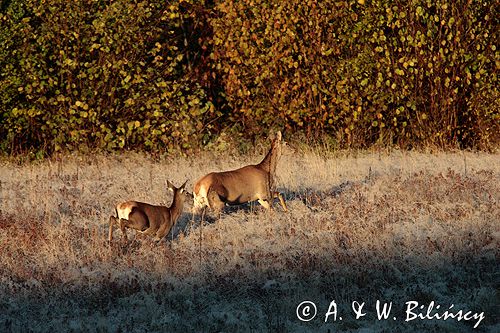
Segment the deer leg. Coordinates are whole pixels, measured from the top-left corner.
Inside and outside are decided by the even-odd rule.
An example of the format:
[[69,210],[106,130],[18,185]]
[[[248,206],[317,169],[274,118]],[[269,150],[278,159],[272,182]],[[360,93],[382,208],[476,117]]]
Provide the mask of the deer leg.
[[112,239],[113,232],[113,228],[115,224],[118,224],[118,221],[116,217],[114,216],[110,216],[109,221],[109,227],[108,238],[108,242],[111,243]]
[[135,211],[128,215],[128,219],[120,219],[120,227],[124,236],[124,239],[127,240],[126,232],[126,228],[134,229],[142,233],[144,233],[150,229],[150,225],[147,216],[143,213],[139,211]]
[[212,190],[207,194],[208,203],[209,207],[214,210],[215,214],[219,216],[219,219],[224,206],[224,202],[220,199],[219,195],[216,191]]
[[126,229],[128,221],[128,220],[121,218],[120,217],[119,223],[120,229],[122,233],[122,238],[125,242],[129,240],[128,239],[126,233]]
[[172,228],[169,227],[169,223],[166,223],[160,227],[156,233],[155,238],[156,241],[159,242],[165,237]]
[[145,230],[138,230],[138,232],[142,235],[148,235],[153,236],[158,230],[159,229],[152,227],[150,227]]
[[286,204],[281,193],[279,192],[274,192],[273,197],[277,197],[279,199],[280,203],[286,213],[288,210]]
[[192,211],[193,217],[195,214],[199,214],[201,210],[208,206],[208,202],[207,198],[201,195],[195,195],[194,193],[193,198],[193,204]]
[[258,201],[262,206],[268,210],[272,207],[270,205],[268,201],[269,200],[264,199],[258,199]]

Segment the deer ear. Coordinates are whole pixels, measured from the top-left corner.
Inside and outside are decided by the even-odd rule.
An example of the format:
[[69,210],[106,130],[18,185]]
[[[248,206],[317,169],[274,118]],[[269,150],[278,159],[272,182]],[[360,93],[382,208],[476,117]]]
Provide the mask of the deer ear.
[[174,187],[172,183],[168,180],[166,182],[167,188],[168,190],[173,191],[174,189]]
[[276,133],[270,133],[269,136],[270,141],[274,142],[278,141],[278,142],[282,140],[282,136],[281,131],[277,131]]
[[187,179],[181,186],[181,187],[179,188],[184,190],[185,187],[188,181]]

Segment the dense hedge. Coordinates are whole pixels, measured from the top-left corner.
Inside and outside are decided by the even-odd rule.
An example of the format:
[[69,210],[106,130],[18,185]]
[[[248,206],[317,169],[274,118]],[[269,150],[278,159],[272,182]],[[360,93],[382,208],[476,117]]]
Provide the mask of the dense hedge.
[[7,44],[0,59],[4,71],[1,76],[2,90],[1,110],[6,128],[2,134],[3,147],[27,148],[32,146],[51,151],[67,148],[85,149],[89,146],[107,149],[126,148],[187,148],[189,144],[204,139],[197,133],[218,113],[195,76],[202,52],[201,47],[190,45],[200,32],[195,30],[192,17],[196,9],[188,3],[171,2],[167,7],[164,1],[138,1],[50,0],[46,1],[20,0],[12,2],[2,19],[2,42]]
[[448,146],[459,143],[468,146],[487,145],[498,139],[499,125],[499,96],[497,87],[498,55],[495,44],[498,40],[498,1],[455,1],[431,0],[393,1],[310,1],[296,0],[280,1],[258,0],[222,1],[216,8],[217,18],[212,21],[214,29],[214,47],[213,58],[223,77],[227,101],[233,109],[241,112],[235,119],[243,118],[249,128],[258,128],[260,124],[284,126],[313,133],[319,130],[336,134],[340,142],[364,146],[378,142],[387,143]]
[[109,150],[125,148],[162,150],[184,149],[209,143],[222,133],[241,133],[239,139],[251,139],[275,127],[303,133],[310,138],[328,135],[340,146],[366,147],[378,143],[404,146],[423,146],[492,148],[500,142],[500,111],[497,74],[500,64],[497,50],[499,5],[496,1],[434,0],[380,1],[229,0],[212,3],[193,0],[156,1],[48,0],[13,0],[2,3],[0,22],[0,90],[0,148],[5,152],[36,150],[51,153],[58,150],[95,148]]

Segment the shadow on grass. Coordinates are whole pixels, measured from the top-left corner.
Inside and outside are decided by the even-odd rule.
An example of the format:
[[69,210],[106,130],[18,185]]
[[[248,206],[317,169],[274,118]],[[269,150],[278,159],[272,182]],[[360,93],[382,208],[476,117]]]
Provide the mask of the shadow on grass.
[[[3,238],[0,271],[0,332],[98,331],[103,332],[131,331],[184,332],[334,332],[338,331],[403,332],[470,332],[475,321],[425,320],[405,321],[405,303],[414,300],[426,308],[433,301],[445,311],[453,304],[456,310],[484,312],[485,318],[476,332],[493,332],[498,322],[498,250],[489,246],[495,243],[488,236],[477,246],[469,240],[469,234],[477,230],[473,224],[450,241],[458,247],[418,250],[427,243],[417,239],[403,246],[391,242],[384,250],[372,250],[360,243],[351,248],[329,247],[327,251],[318,251],[305,245],[276,253],[259,247],[251,251],[228,251],[233,257],[226,263],[224,255],[218,258],[216,253],[206,253],[196,270],[182,270],[183,261],[197,260],[191,253],[161,245],[153,249],[133,245],[128,252],[107,257],[96,251],[93,257],[77,256],[74,252],[96,244],[91,234],[81,226],[73,226],[64,231],[72,243],[48,244],[54,247],[71,245],[71,249],[60,252],[69,255],[48,263],[38,258],[38,249],[46,245],[47,224],[34,218],[0,215],[0,231],[14,239]],[[323,192],[307,190],[286,193],[288,200],[304,200],[312,207],[326,198],[338,195],[351,187],[353,183],[346,183]],[[306,300],[314,302],[317,308],[317,316],[309,322],[301,322],[296,315],[297,305]],[[377,320],[375,306],[377,300],[394,303],[391,315],[399,320]],[[173,232],[174,239],[182,232],[196,232],[199,221],[190,227],[191,214],[184,213]],[[333,299],[338,305],[338,311],[343,320],[324,322],[325,316]],[[351,307],[353,301],[364,303],[366,316],[356,320]],[[150,259],[152,267],[142,272],[134,259],[139,255]],[[168,260],[169,264],[155,270],[155,261]],[[77,270],[81,277],[70,274],[66,270]],[[64,242],[64,237],[50,238]]]
[[[223,218],[226,215],[237,213],[252,214],[267,210],[256,201],[252,202],[238,205],[226,205],[219,216],[208,208],[205,208],[205,213],[183,213],[174,227],[170,232],[166,238],[170,240],[178,238],[181,233],[187,236],[191,233],[196,231],[200,226],[200,225],[203,220],[203,225],[209,225],[217,223],[219,219]],[[278,199],[274,199],[273,204],[273,209],[277,209],[282,210]],[[282,190],[279,193],[287,193]]]
[[351,188],[355,185],[364,183],[364,181],[356,182],[351,181],[347,181],[337,185],[333,186],[327,190],[318,190],[310,187],[302,188],[296,191],[293,191],[285,189],[278,189],[283,196],[286,202],[297,200],[301,201],[309,210],[313,211],[317,211],[322,201],[328,198],[335,198],[341,195],[342,193]]
[[[201,274],[194,279],[163,278],[168,272],[153,276],[132,277],[121,281],[105,278],[96,285],[87,285],[82,280],[74,285],[55,281],[50,284],[16,293],[3,289],[0,301],[0,326],[4,332],[23,331],[47,331],[72,327],[74,331],[134,331],[138,330],[180,332],[190,331],[235,332],[241,331],[278,332],[382,331],[387,332],[470,332],[477,320],[464,321],[420,320],[405,322],[405,307],[407,301],[415,301],[426,308],[418,311],[425,313],[431,301],[442,307],[441,313],[454,304],[454,310],[484,312],[485,318],[476,331],[483,332],[493,328],[498,321],[498,272],[498,260],[475,258],[465,251],[452,257],[447,257],[439,264],[422,264],[422,258],[381,258],[374,255],[348,260],[342,265],[332,265],[329,255],[303,255],[291,260],[287,271],[259,270],[258,265],[252,271],[241,271],[236,265],[234,270],[222,275],[213,270],[208,261]],[[314,302],[317,308],[317,316],[309,322],[302,322],[297,318],[296,307],[305,300]],[[399,320],[377,320],[375,305],[377,300],[387,303],[392,302],[392,315]],[[336,302],[342,321],[323,321],[332,301]],[[364,317],[356,319],[351,307],[354,301],[364,304]]]

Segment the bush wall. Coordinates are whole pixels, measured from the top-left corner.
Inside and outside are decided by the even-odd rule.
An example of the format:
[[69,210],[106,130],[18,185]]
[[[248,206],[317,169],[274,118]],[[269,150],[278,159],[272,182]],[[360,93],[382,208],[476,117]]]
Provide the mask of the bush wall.
[[236,140],[252,140],[278,127],[314,139],[327,135],[340,147],[368,147],[375,144],[394,145],[405,147],[469,147],[487,149],[498,147],[500,128],[500,110],[497,75],[500,64],[497,47],[499,2],[485,0],[329,1],[230,0],[211,2],[191,0],[158,1],[46,0],[13,0],[2,2],[0,21],[0,123],[0,149],[7,153],[38,151],[49,154],[61,150],[115,149],[184,150],[210,144],[222,133],[239,133]]

